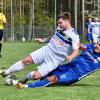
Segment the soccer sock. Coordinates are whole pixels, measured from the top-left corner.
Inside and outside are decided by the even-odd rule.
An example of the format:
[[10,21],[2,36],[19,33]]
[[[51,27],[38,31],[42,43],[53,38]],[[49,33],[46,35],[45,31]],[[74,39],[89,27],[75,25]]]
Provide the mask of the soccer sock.
[[5,71],[6,76],[7,75],[11,73],[16,72],[21,70],[26,66],[21,62],[23,61],[18,61],[18,62],[14,64]]
[[35,71],[31,71],[33,72],[29,72],[25,77],[26,79],[33,80],[34,78]]
[[29,80],[34,80],[34,75],[35,71],[31,71],[33,72],[29,72],[23,79],[19,81],[20,83],[24,84]]
[[50,84],[49,80],[45,79],[44,80],[40,80],[29,84],[26,86],[29,88],[41,87],[45,87],[50,85],[51,83]]
[[1,54],[2,43],[0,43],[0,52]]

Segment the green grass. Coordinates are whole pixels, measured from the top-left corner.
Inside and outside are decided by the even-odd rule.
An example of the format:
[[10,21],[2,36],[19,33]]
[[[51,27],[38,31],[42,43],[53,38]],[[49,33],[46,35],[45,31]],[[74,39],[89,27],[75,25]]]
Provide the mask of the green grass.
[[[12,86],[7,86],[4,84],[4,80],[1,76],[0,79],[0,100],[99,100],[100,98],[100,79],[99,75],[100,71],[98,71],[77,83],[73,86],[58,86],[46,87],[38,88],[28,89],[30,88],[24,89],[16,89],[16,87]],[[42,45],[37,43],[31,42],[20,43],[20,42],[9,43],[5,42],[3,46],[2,53],[3,58],[0,58],[0,68],[4,67],[7,68],[14,63],[19,60],[28,55],[29,53],[42,46]],[[33,70],[36,69],[36,65],[30,65],[32,66],[27,66],[23,71],[16,73],[17,76],[21,78],[22,77],[28,72]]]

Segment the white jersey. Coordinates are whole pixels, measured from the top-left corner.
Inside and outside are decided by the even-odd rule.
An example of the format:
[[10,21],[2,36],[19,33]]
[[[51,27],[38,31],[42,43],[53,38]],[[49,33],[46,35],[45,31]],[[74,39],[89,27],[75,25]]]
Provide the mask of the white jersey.
[[98,38],[100,35],[100,22],[91,22],[92,34],[94,44],[95,43],[97,43]]
[[53,37],[52,37],[50,41],[47,45],[49,49],[51,49],[54,53],[55,51],[56,56],[57,55],[63,59],[67,59],[65,58],[73,52],[73,50],[78,49],[79,40],[79,36],[75,30],[76,29],[72,28],[73,29],[65,31],[62,33],[59,31],[55,33]]
[[90,23],[92,28],[92,33],[95,34],[100,34],[100,22],[92,22]]

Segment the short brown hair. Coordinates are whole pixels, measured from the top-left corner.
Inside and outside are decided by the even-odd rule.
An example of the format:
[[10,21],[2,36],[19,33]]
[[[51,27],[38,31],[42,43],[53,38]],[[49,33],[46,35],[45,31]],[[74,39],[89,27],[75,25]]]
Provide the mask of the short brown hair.
[[69,20],[71,23],[71,14],[68,12],[64,12],[60,14],[59,14],[57,18],[58,19],[62,18],[64,20]]

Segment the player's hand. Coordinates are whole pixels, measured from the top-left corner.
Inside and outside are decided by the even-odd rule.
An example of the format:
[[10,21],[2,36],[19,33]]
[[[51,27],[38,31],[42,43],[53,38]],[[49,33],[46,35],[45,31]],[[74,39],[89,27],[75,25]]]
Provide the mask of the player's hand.
[[72,57],[70,56],[69,56],[66,58],[68,62],[71,62],[72,61]]
[[80,45],[79,49],[83,51],[86,50],[87,46],[83,45],[85,44],[80,44]]

